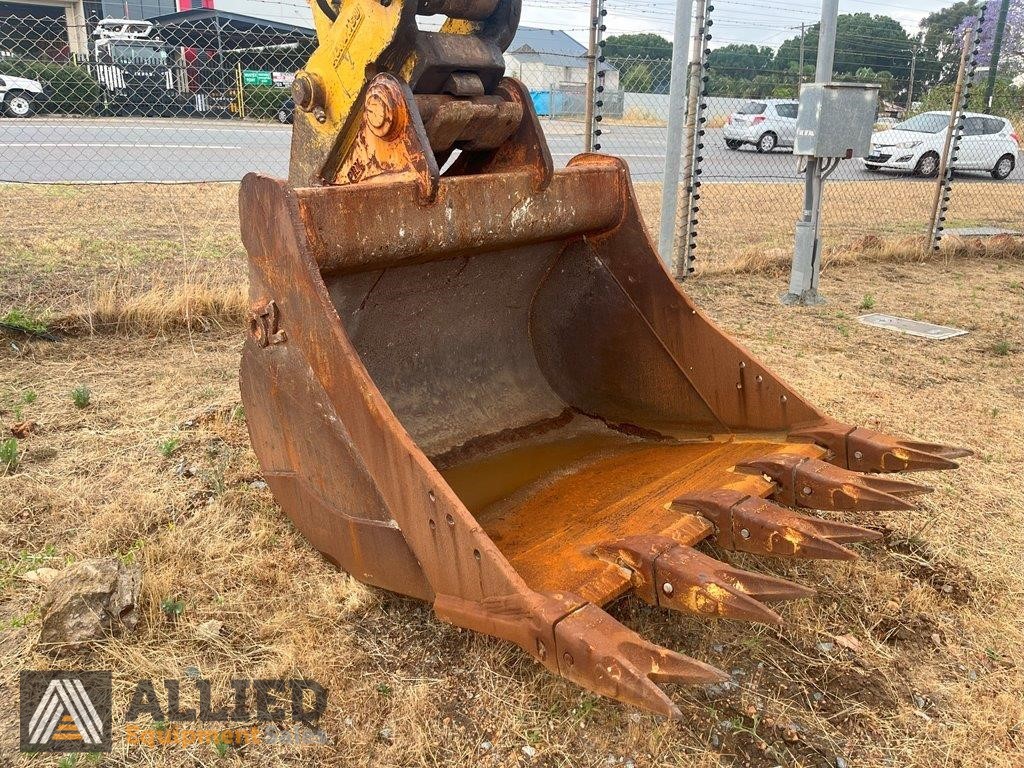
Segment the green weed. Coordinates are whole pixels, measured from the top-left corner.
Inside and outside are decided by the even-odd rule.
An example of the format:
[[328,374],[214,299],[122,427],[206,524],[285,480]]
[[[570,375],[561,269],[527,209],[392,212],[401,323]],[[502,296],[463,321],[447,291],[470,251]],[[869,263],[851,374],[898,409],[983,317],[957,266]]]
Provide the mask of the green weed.
[[40,318],[32,316],[19,309],[15,308],[10,310],[0,318],[0,323],[21,331],[29,333],[47,333],[49,329],[45,322]]
[[82,409],[89,407],[91,400],[91,390],[86,386],[80,385],[70,392],[70,394],[73,402],[77,408]]
[[0,475],[12,473],[16,470],[19,460],[18,441],[14,438],[11,438],[0,441]]

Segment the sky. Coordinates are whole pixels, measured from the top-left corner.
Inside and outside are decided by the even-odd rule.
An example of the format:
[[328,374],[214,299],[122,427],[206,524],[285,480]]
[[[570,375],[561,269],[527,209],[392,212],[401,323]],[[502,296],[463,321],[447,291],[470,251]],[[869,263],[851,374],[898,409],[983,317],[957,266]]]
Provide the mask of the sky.
[[[821,0],[767,0],[760,2],[745,0],[709,0],[714,7],[711,47],[716,47],[730,43],[751,43],[776,47],[784,40],[797,34],[801,23],[812,24],[820,17]],[[672,40],[675,0],[605,0],[608,12],[605,35],[651,32]],[[524,0],[520,25],[563,30],[585,44],[588,32],[589,0]],[[876,0],[840,0],[840,13],[863,12],[888,15],[896,19],[911,33],[916,33],[919,22],[928,14],[950,4],[953,0],[900,0],[899,4]],[[222,10],[290,22],[311,25],[309,6],[305,0],[215,0],[216,7]]]
[[[711,48],[732,43],[751,43],[775,48],[783,41],[798,34],[801,23],[814,24],[821,16],[821,0],[767,0],[760,2],[745,0],[708,0],[714,6]],[[605,0],[609,11],[608,33],[655,32],[671,40],[674,15],[674,2],[670,0]],[[930,13],[950,4],[953,0],[902,0],[898,3],[875,0],[840,0],[839,13],[864,13],[887,15],[899,21],[909,33],[916,33],[920,21]],[[584,25],[588,16],[584,13]]]

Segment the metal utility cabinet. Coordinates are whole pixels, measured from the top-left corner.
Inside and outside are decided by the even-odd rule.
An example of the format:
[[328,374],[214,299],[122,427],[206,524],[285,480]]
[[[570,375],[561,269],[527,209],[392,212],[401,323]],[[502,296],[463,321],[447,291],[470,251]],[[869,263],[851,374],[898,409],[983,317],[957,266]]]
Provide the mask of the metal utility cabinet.
[[834,83],[803,84],[800,93],[794,154],[822,158],[846,158],[863,157],[868,154],[877,108],[879,86],[874,84]]

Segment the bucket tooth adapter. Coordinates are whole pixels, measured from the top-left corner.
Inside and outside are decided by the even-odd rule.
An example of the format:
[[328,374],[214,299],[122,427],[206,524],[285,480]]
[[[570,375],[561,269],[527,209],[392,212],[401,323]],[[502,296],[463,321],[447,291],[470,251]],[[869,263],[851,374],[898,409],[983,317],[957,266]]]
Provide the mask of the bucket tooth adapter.
[[[289,181],[249,174],[240,191],[241,231],[249,257],[251,314],[241,363],[241,388],[253,447],[275,498],[299,530],[330,560],[364,583],[431,602],[439,619],[516,644],[554,673],[594,692],[672,717],[680,713],[657,683],[703,684],[725,678],[720,670],[645,641],[602,609],[630,592],[650,603],[704,617],[778,622],[763,602],[803,597],[812,590],[730,567],[693,548],[712,536],[721,549],[787,557],[846,559],[856,556],[845,544],[879,538],[872,530],[795,511],[905,509],[924,487],[875,473],[951,468],[966,451],[891,437],[829,420],[714,324],[680,290],[658,259],[641,220],[625,163],[612,157],[583,153],[556,172],[528,92],[518,81],[504,77],[503,53],[519,20],[519,0],[316,0],[312,6],[320,44],[294,82],[296,109]],[[448,16],[437,33],[417,30],[416,13]]]

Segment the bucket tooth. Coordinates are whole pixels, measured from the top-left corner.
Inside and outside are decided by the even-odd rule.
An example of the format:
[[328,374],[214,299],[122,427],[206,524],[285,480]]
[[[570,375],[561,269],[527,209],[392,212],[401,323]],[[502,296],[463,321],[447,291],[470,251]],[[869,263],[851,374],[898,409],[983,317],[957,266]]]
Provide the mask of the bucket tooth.
[[558,621],[554,629],[558,668],[562,676],[593,692],[648,709],[669,718],[680,719],[681,712],[656,683],[671,682],[687,685],[716,683],[729,679],[726,673],[712,666],[651,643],[618,622],[598,606],[587,604]]
[[695,616],[729,618],[775,624],[782,622],[780,616],[759,602],[803,598],[814,594],[814,590],[778,578],[741,570],[664,537],[652,535],[630,537],[598,547],[595,554],[629,569],[632,573],[632,584],[637,595],[650,604],[678,610]]
[[674,502],[675,507],[694,511],[711,522],[716,528],[716,544],[726,550],[785,557],[846,560],[856,559],[857,554],[839,544],[882,539],[881,533],[858,526],[825,520],[804,515],[761,498],[730,490],[718,490],[691,494],[681,497]]
[[932,491],[930,487],[877,475],[861,474],[819,460],[796,455],[778,454],[740,463],[736,468],[744,471],[759,472],[771,478],[778,486],[773,498],[783,503],[799,507],[828,510],[863,511],[913,509],[915,505],[903,498]]
[[954,459],[971,456],[971,450],[934,443],[906,440],[864,428],[837,422],[830,422],[826,424],[795,430],[789,434],[790,440],[813,442],[829,450],[828,460],[835,465],[852,470],[864,472],[908,472],[953,469],[959,466]]

